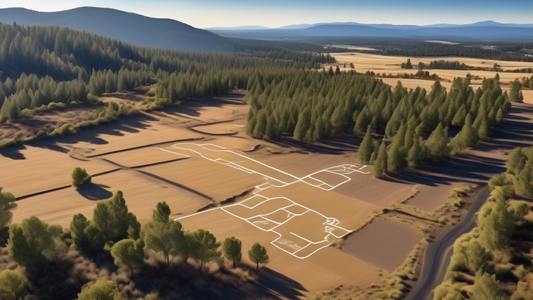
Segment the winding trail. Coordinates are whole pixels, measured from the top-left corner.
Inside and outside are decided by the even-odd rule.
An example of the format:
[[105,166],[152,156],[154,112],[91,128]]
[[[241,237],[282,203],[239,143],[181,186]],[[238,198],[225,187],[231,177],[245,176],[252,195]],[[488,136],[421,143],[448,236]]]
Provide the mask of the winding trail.
[[456,239],[463,234],[472,230],[475,226],[475,215],[485,202],[489,195],[489,187],[484,187],[479,193],[471,208],[469,210],[463,221],[454,227],[444,235],[429,245],[425,253],[422,272],[419,280],[410,293],[406,296],[405,300],[421,300],[432,299],[433,290],[441,281],[449,263],[449,256],[451,248]]

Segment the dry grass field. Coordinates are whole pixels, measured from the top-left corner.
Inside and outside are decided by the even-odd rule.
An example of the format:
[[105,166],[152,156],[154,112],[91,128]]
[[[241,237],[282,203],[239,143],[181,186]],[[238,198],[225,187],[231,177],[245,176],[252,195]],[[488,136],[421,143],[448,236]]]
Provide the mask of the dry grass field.
[[[357,72],[364,73],[368,71],[383,74],[390,74],[395,75],[401,73],[415,74],[417,70],[416,66],[421,62],[428,64],[432,61],[437,60],[458,61],[472,67],[491,68],[495,63],[501,66],[502,70],[511,70],[525,68],[533,68],[533,62],[524,62],[502,61],[483,59],[456,57],[418,57],[384,56],[382,55],[351,52],[349,53],[333,53],[332,56],[336,58],[338,64],[342,67],[345,62],[349,66],[345,70],[351,70],[349,64],[353,63]],[[428,69],[431,74],[435,73],[441,78],[450,81],[457,77],[465,77],[469,73],[475,76],[491,78],[495,76],[497,72],[490,71],[460,70]],[[430,80],[389,78],[383,78],[383,81],[394,86],[401,80],[403,86],[410,88],[423,87],[429,89],[434,82]],[[525,73],[503,72],[498,72],[501,83],[507,83],[524,76],[531,77],[532,74]],[[523,90],[524,102],[529,103],[533,103],[533,90]],[[406,62],[410,58],[414,69],[409,70],[401,68],[401,64]],[[480,86],[482,80],[472,80],[472,87]],[[451,82],[442,82],[443,86],[447,87],[451,86]],[[502,85],[503,90],[509,90],[509,86]]]

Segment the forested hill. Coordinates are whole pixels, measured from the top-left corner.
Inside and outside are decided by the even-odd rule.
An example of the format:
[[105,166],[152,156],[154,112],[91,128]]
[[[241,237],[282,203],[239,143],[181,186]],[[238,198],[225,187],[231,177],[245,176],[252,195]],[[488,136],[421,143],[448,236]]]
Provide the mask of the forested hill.
[[41,12],[33,11],[22,8],[14,8],[0,9],[0,22],[11,24],[15,23],[25,25],[55,25],[98,34],[141,46],[161,48],[219,52],[233,52],[233,44],[227,39],[210,32],[192,27],[186,24],[170,19],[161,19],[151,18],[140,15],[107,8],[82,7],[70,10],[57,12]]

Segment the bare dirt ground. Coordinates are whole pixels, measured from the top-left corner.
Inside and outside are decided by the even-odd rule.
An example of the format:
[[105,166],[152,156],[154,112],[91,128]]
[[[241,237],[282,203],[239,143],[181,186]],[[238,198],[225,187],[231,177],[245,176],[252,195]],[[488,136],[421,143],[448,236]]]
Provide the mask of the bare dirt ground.
[[342,251],[387,270],[392,271],[399,267],[403,262],[409,253],[420,240],[420,235],[411,227],[398,221],[381,219],[374,221],[362,230],[349,236],[345,241],[342,247]]

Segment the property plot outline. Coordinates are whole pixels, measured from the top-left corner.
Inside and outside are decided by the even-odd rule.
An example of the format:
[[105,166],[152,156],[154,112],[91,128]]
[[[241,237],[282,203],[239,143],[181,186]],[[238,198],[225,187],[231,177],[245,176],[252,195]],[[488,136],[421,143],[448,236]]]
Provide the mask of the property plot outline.
[[[232,216],[242,220],[263,231],[275,233],[279,236],[270,242],[275,247],[299,259],[305,259],[324,248],[332,244],[328,239],[332,237],[337,239],[343,237],[352,231],[338,225],[340,222],[336,218],[328,217],[317,211],[300,204],[286,197],[267,197],[258,193],[273,186],[280,187],[285,187],[299,182],[303,182],[312,187],[319,188],[326,191],[330,191],[351,180],[347,175],[356,172],[367,175],[371,173],[362,171],[367,165],[360,166],[349,164],[344,164],[323,169],[300,178],[251,158],[223,147],[209,143],[205,144],[196,144],[190,143],[195,146],[211,152],[223,152],[233,154],[250,161],[256,163],[294,179],[294,181],[287,182],[271,176],[243,166],[237,163],[220,158],[213,159],[196,150],[179,146],[175,144],[171,147],[178,150],[174,151],[158,147],[155,148],[163,151],[191,157],[190,155],[176,151],[182,150],[194,152],[203,158],[213,162],[225,165],[244,172],[248,174],[257,174],[264,177],[267,182],[256,186],[251,196],[239,203],[218,207],[174,219],[177,220],[187,218],[213,210],[219,209],[227,213]],[[324,236],[323,240],[313,241],[291,231],[288,233],[307,243],[301,247],[287,237],[274,229],[282,226],[295,218],[303,216],[308,213],[317,215],[325,219],[321,226],[324,226]],[[247,218],[238,215],[228,210],[233,207],[240,207],[251,211],[264,204],[281,199],[290,203],[290,204],[273,210],[266,213],[252,215]],[[312,176],[322,172],[328,172],[345,178],[339,184],[331,185]],[[268,216],[280,211],[287,211],[287,217],[284,221],[280,222],[269,219]],[[261,197],[265,199],[251,206],[245,204],[254,197]],[[298,252],[313,246],[317,247],[307,255],[298,255]],[[299,213],[294,213],[288,210],[286,210],[291,207],[297,207],[304,212]],[[261,222],[262,225],[274,224],[273,227],[266,229],[255,223]],[[305,179],[310,179],[319,183],[313,185]],[[290,251],[279,245],[284,245],[295,251]],[[273,185],[271,181],[279,182],[282,185]],[[333,231],[340,231],[342,234],[334,234]]]

